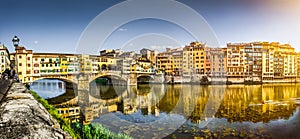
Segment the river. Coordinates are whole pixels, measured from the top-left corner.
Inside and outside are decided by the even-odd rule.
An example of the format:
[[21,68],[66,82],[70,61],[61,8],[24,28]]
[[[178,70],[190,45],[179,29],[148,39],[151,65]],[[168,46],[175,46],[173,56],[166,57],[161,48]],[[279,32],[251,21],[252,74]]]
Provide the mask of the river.
[[[66,88],[63,82],[56,80],[42,80],[31,85],[31,89],[60,109],[60,113],[65,115],[65,117],[74,118],[77,113],[70,114],[72,108],[79,108],[80,110],[75,121],[85,123],[93,123],[98,122],[115,132],[122,132],[130,135],[136,138],[192,138],[196,137],[217,138],[230,138],[234,137],[245,138],[300,138],[300,134],[298,130],[300,126],[300,115],[299,111],[300,101],[300,84],[276,84],[254,85],[210,85],[206,86],[194,85],[184,85],[178,84],[174,85],[146,84],[135,86],[111,86],[98,84],[94,82],[90,84],[90,93],[85,95],[85,97],[76,97],[78,94],[74,90]],[[68,112],[65,109],[69,107]],[[76,100],[76,105],[73,100]]]

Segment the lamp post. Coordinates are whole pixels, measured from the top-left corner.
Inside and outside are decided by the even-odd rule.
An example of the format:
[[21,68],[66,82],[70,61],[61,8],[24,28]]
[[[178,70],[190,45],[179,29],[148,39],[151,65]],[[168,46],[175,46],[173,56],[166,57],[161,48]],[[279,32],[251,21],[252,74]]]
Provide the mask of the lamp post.
[[15,37],[12,39],[13,44],[15,47],[19,46],[19,42],[20,40],[17,36],[13,36]]
[[[16,66],[17,64],[15,63],[18,63],[17,59],[15,58],[16,59],[10,62],[12,62],[10,66],[11,70],[11,73],[13,74],[18,73],[18,68]],[[16,36],[14,36],[14,38],[12,40],[14,47],[20,46],[19,45],[19,43],[20,39]],[[12,75],[13,77],[13,79],[15,75]]]

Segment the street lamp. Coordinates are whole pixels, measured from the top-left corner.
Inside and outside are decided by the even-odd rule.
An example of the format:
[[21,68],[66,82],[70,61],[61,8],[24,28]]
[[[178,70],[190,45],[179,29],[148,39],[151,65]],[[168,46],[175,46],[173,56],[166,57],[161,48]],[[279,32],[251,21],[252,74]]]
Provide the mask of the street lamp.
[[12,39],[13,44],[15,47],[19,46],[19,42],[20,40],[17,36],[13,36],[15,37]]

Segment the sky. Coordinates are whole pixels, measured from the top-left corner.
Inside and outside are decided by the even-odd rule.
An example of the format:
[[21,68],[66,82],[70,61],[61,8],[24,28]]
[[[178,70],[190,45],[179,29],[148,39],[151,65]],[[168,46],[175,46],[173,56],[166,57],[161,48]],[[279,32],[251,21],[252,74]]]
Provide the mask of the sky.
[[[125,1],[117,0],[91,0],[87,1],[81,0],[28,0],[24,1],[20,0],[0,0],[0,21],[0,42],[9,48],[10,52],[14,52],[11,40],[16,34],[20,39],[20,45],[37,52],[76,53],[77,46],[83,33],[92,21],[99,15],[113,6]],[[300,51],[300,0],[212,0],[208,1],[204,0],[179,0],[177,1],[191,8],[203,17],[214,33],[219,43],[220,47],[225,47],[228,42],[274,41],[285,43],[289,43],[296,48],[296,51]],[[175,23],[170,22],[162,19],[146,18],[132,21],[117,27],[106,39],[104,43],[97,46],[86,46],[89,47],[99,47],[99,50],[104,49],[115,49],[120,48],[124,50],[136,50],[144,48],[157,49],[162,50],[167,47],[181,47],[192,41],[198,41],[202,42],[203,40],[195,38],[189,31]],[[105,20],[112,23],[129,11],[122,11],[118,15]],[[184,19],[189,16],[179,11],[170,16],[180,16]],[[99,23],[100,28],[94,33],[99,33],[104,26]],[[190,20],[186,20],[196,26],[199,24]],[[166,7],[165,10],[171,10],[172,7]],[[207,32],[195,32],[200,34],[204,34]],[[91,54],[99,54],[96,50]]]

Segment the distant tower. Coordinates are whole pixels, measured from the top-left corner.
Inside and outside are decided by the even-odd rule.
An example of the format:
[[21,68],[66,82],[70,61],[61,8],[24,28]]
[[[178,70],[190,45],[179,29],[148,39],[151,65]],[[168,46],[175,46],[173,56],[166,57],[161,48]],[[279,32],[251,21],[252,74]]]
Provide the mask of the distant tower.
[[13,44],[15,47],[19,46],[19,42],[20,40],[17,36],[13,36],[15,37],[12,39]]

